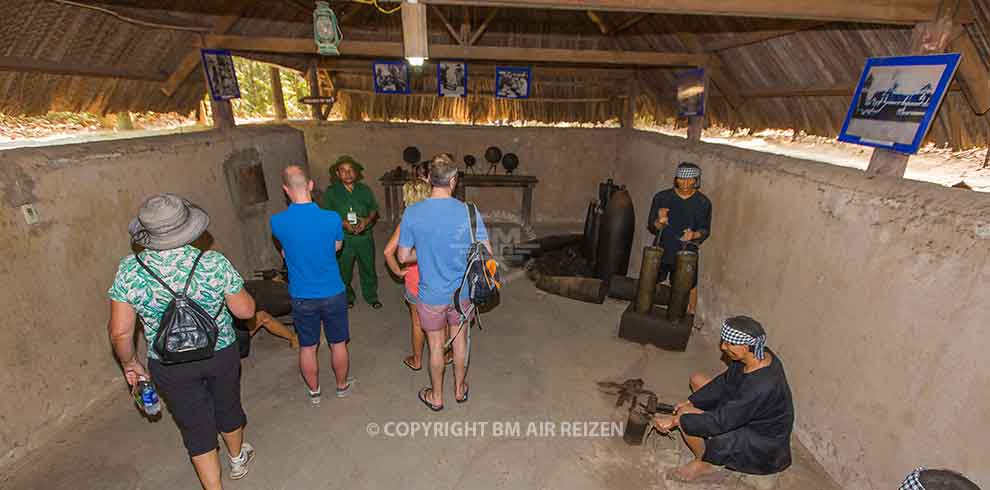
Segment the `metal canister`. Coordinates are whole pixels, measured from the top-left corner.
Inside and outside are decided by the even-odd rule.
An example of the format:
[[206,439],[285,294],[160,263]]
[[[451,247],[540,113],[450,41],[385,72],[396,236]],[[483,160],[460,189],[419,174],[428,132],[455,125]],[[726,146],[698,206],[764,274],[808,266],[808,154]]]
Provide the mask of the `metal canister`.
[[662,248],[653,246],[644,247],[638,286],[636,301],[636,312],[644,314],[649,313],[652,309],[657,288],[657,279],[659,272],[663,250]]
[[677,251],[675,266],[671,280],[671,292],[667,310],[667,319],[671,321],[679,320],[685,317],[690,297],[690,292],[693,286],[697,272],[698,258],[698,253],[690,250]]

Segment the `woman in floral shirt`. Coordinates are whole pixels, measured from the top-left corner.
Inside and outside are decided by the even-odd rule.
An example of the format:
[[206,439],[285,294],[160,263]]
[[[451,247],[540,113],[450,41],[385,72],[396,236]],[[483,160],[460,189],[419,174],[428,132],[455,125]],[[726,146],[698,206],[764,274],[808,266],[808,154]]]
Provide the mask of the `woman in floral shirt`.
[[[247,420],[240,401],[240,359],[231,314],[243,319],[252,318],[255,312],[254,300],[243,288],[243,280],[224,255],[214,251],[202,252],[191,245],[206,229],[210,219],[203,210],[174,194],[160,194],[147,199],[128,228],[133,242],[145,248],[139,253],[122,258],[113,284],[108,292],[111,302],[111,316],[108,328],[114,351],[123,368],[127,382],[133,387],[141,378],[153,380],[173,415],[203,488],[209,490],[222,489],[216,433],[221,434],[230,455],[232,479],[243,478],[254,455],[253,447],[243,441],[243,428]],[[166,365],[160,363],[152,346],[163,313],[174,297],[138,261],[138,255],[144,264],[175,291],[181,291],[189,278],[188,297],[212,315],[219,312],[215,318],[219,332],[213,357],[198,361]],[[148,372],[136,356],[133,339],[136,319],[140,316],[148,346]]]

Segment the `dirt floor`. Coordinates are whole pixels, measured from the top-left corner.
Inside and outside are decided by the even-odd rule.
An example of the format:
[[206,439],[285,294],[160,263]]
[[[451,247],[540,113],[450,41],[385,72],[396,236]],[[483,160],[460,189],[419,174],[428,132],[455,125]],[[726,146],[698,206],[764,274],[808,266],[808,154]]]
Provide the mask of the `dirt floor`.
[[[714,339],[696,333],[686,353],[671,353],[617,339],[617,321],[626,304],[609,299],[604,306],[581,303],[539,292],[519,273],[510,280],[500,306],[484,317],[484,330],[473,332],[469,403],[454,404],[452,382],[445,387],[445,410],[434,414],[415,398],[418,388],[429,385],[426,371],[412,372],[400,362],[409,350],[408,313],[401,301],[400,286],[387,280],[381,286],[384,309],[377,311],[360,302],[351,313],[353,375],[359,378],[351,398],[325,396],[321,406],[310,406],[297,370],[296,356],[286,343],[262,331],[254,339],[251,357],[244,362],[243,399],[248,416],[247,439],[257,448],[257,456],[245,480],[224,482],[227,489],[392,488],[496,488],[557,489],[646,488],[675,490],[682,487],[666,482],[662,474],[688,456],[675,441],[654,437],[643,447],[626,446],[612,422],[625,422],[625,411],[614,408],[615,399],[599,393],[595,381],[640,377],[666,401],[673,402],[686,396],[687,377],[697,369],[716,373],[720,366]],[[65,431],[58,441],[17,465],[19,469],[0,478],[0,489],[152,489],[200,488],[171,418],[150,422],[141,416],[123,386],[119,394],[99,405]],[[795,440],[795,464],[781,477],[777,488],[811,490],[838,489]],[[448,423],[448,437],[405,434],[417,423]],[[733,475],[719,485],[690,487],[716,489],[739,488],[745,483]],[[494,426],[519,423],[519,435],[496,435]],[[594,435],[587,423],[607,423],[597,431]],[[323,347],[321,361],[327,370],[327,350]],[[531,425],[543,431],[528,434]],[[570,424],[570,436],[560,434]]]

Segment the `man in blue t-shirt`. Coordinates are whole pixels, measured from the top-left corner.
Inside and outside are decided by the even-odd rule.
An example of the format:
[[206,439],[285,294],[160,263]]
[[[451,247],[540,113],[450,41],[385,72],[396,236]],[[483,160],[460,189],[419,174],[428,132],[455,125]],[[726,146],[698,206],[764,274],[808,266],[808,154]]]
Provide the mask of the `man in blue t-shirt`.
[[[432,386],[421,389],[417,397],[435,412],[443,409],[444,329],[449,324],[451,331],[454,363],[455,401],[462,403],[467,401],[469,388],[465,381],[466,371],[467,333],[461,331],[462,319],[454,308],[453,295],[465,274],[468,250],[472,242],[467,205],[451,196],[457,184],[457,166],[448,155],[442,154],[433,158],[430,164],[431,197],[406,209],[400,224],[398,259],[404,263],[418,262],[420,276],[419,285],[419,301],[416,306],[422,327],[426,333],[430,349],[429,366]],[[476,238],[491,251],[486,228],[479,214]],[[463,311],[469,306],[465,289],[459,299]]]
[[347,344],[349,337],[347,298],[336,260],[336,251],[341,250],[343,238],[342,221],[337,213],[322,209],[310,199],[314,184],[302,167],[293,164],[282,171],[283,189],[291,201],[288,209],[271,217],[271,229],[280,246],[288,268],[293,320],[299,339],[299,364],[313,404],[319,404],[321,396],[317,350],[320,338],[321,323],[331,352],[331,361],[336,379],[336,397],[345,397],[350,393],[353,379],[348,377],[349,359]]

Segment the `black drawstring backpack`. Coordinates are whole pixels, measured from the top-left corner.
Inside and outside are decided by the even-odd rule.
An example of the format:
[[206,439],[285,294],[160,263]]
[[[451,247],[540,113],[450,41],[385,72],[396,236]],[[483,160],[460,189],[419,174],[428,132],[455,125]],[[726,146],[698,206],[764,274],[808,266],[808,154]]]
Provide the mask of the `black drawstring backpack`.
[[160,362],[165,365],[203,360],[213,357],[219,331],[216,321],[226,305],[222,303],[217,313],[211,317],[204,308],[186,295],[195,270],[203,254],[202,250],[195,260],[182,292],[177,294],[136,255],[137,262],[174,297],[167,306],[159,322],[159,327],[152,346]]

